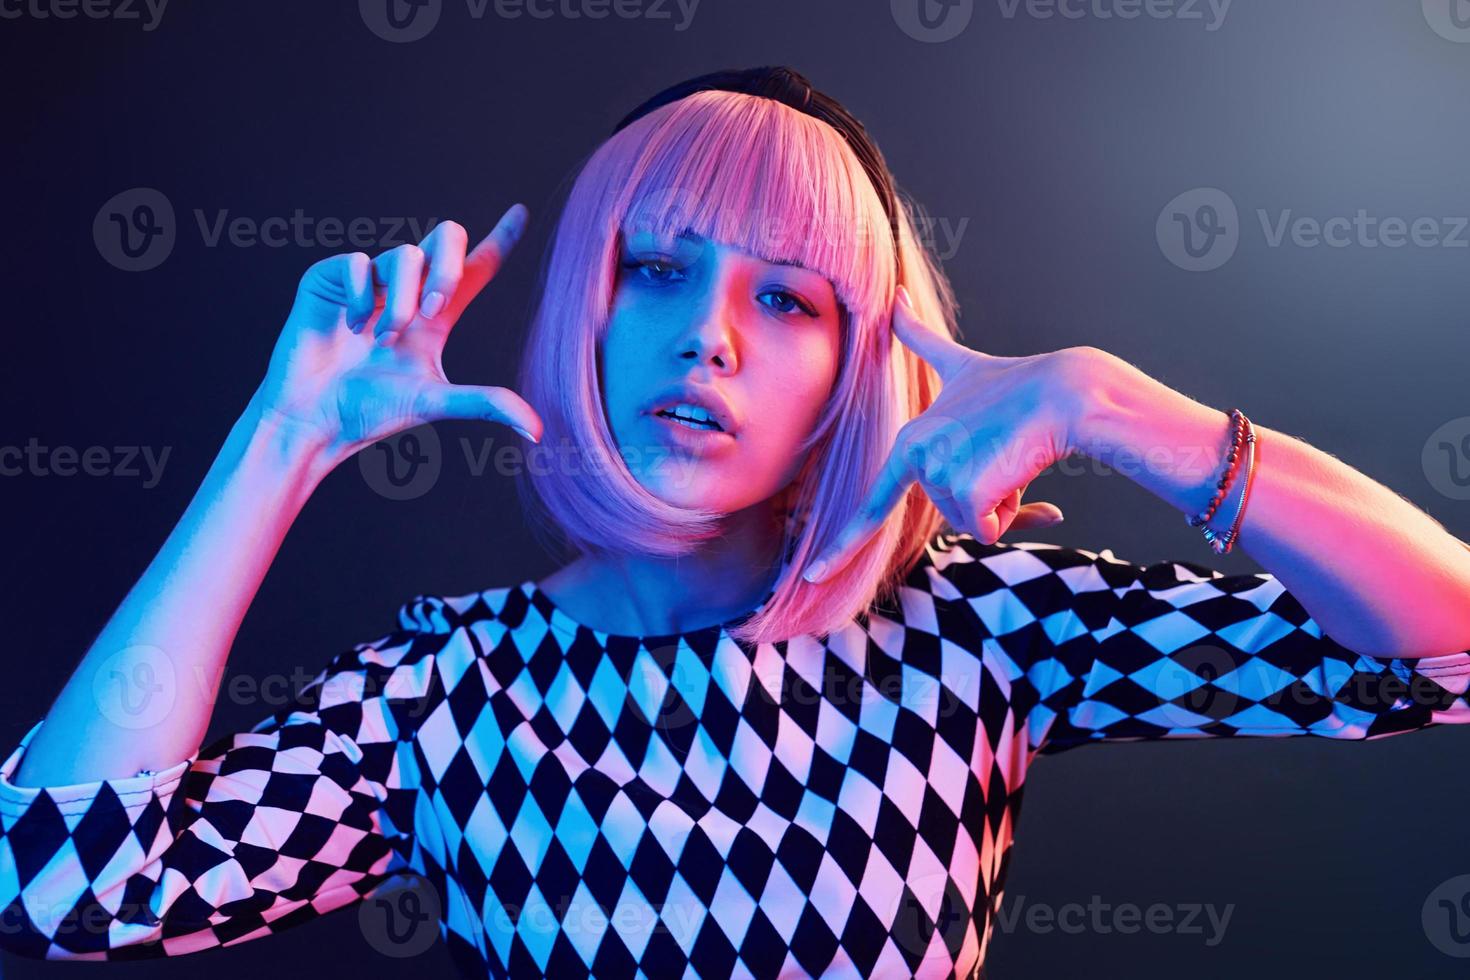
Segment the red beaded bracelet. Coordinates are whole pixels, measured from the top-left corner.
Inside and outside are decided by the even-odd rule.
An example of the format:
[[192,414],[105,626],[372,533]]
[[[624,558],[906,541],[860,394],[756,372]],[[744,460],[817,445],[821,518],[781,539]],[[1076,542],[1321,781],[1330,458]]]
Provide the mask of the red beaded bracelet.
[[1216,554],[1228,554],[1238,538],[1242,519],[1253,477],[1255,452],[1256,435],[1253,427],[1247,418],[1245,422],[1245,442],[1246,446],[1245,473],[1240,500],[1229,529],[1222,534],[1217,534],[1210,528],[1204,529],[1204,535]]
[[1237,407],[1230,410],[1231,432],[1231,440],[1224,466],[1224,472],[1215,485],[1216,491],[1207,509],[1196,516],[1186,518],[1190,527],[1202,527],[1211,519],[1227,495],[1238,467],[1240,451],[1244,443],[1248,421],[1242,412]]

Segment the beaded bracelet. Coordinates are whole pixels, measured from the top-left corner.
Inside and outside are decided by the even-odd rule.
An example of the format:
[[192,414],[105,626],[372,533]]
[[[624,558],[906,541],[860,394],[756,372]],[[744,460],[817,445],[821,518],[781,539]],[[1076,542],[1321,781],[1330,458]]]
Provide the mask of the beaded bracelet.
[[1245,463],[1245,474],[1240,498],[1235,515],[1228,530],[1221,534],[1215,534],[1212,529],[1206,528],[1203,533],[1216,554],[1228,554],[1238,538],[1242,519],[1253,476],[1254,466],[1256,435],[1253,427],[1247,418],[1245,425],[1246,432],[1245,441],[1247,451]]
[[1216,511],[1227,495],[1229,487],[1236,473],[1240,450],[1244,442],[1246,418],[1239,409],[1235,408],[1230,411],[1231,431],[1231,440],[1224,466],[1224,471],[1216,484],[1216,490],[1207,510],[1186,519],[1190,527],[1201,527],[1213,518]]

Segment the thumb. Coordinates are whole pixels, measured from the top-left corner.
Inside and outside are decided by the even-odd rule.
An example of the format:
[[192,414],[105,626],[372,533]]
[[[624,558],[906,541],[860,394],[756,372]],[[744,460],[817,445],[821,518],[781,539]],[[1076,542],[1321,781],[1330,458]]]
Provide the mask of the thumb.
[[1050,527],[1062,523],[1064,517],[1060,508],[1049,502],[1040,501],[1022,505],[1009,526],[1009,530]]
[[534,443],[539,443],[544,425],[538,414],[521,396],[511,389],[499,386],[460,385],[448,383],[439,383],[426,388],[420,395],[420,409],[425,421],[437,421],[443,419],[468,419],[498,421],[509,426]]

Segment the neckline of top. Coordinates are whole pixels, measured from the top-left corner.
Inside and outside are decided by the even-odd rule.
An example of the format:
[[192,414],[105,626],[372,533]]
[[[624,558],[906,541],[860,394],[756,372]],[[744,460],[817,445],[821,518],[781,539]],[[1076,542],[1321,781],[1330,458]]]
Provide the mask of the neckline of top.
[[629,634],[600,630],[579,621],[562,608],[534,579],[526,579],[517,587],[523,595],[539,611],[550,625],[574,638],[579,630],[586,631],[604,645],[609,642],[646,643],[653,641],[675,641],[682,638],[714,639],[728,634],[729,630],[753,616],[766,606],[775,593],[774,587],[754,609],[736,615],[721,622],[675,632],[658,634]]

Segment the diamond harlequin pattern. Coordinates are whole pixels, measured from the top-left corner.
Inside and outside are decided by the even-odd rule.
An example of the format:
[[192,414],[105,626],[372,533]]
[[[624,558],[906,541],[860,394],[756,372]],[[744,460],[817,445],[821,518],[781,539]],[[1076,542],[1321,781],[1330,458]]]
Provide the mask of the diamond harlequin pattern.
[[967,534],[938,534],[895,594],[828,637],[737,645],[722,626],[668,636],[629,637],[593,631],[573,621],[532,582],[453,597],[422,595],[401,607],[395,630],[337,655],[290,707],[155,774],[38,789],[10,782],[38,722],[0,768],[0,946],[26,956],[74,959],[127,959],[169,955],[256,939],[357,901],[410,874],[438,896],[438,930],[466,976],[942,976],[979,974],[999,904],[1026,770],[1036,757],[1095,742],[1233,736],[1375,738],[1470,719],[1470,651],[1414,660],[1374,660],[1337,645],[1271,575],[1228,575],[1188,561],[1130,564],[1103,553],[1036,543],[980,544]]

